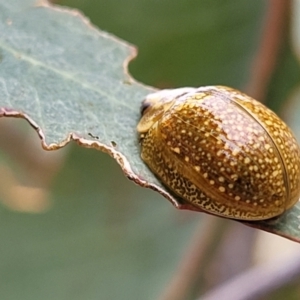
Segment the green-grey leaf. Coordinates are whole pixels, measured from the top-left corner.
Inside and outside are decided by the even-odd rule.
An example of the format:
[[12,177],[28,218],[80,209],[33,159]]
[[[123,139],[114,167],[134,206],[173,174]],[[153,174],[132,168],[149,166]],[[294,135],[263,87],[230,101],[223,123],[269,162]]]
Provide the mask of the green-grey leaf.
[[[0,2],[1,19],[0,28],[1,35],[0,46],[1,55],[0,86],[1,111],[3,115],[12,116],[24,116],[38,131],[46,149],[53,149],[63,146],[72,138],[87,146],[100,147],[116,157],[125,170],[130,173],[130,166],[135,173],[140,173],[145,178],[150,176],[149,172],[139,158],[138,141],[135,128],[139,117],[140,101],[151,90],[133,81],[122,67],[135,53],[135,49],[114,37],[91,27],[85,18],[76,12],[43,6],[33,6],[29,0],[25,9],[23,0],[13,0],[8,6],[6,1]],[[125,161],[124,154],[131,158],[130,165]]]
[[[127,62],[136,54],[133,47],[110,35],[93,28],[86,19],[77,12],[48,6],[44,1],[37,5],[35,1],[23,0],[14,0],[10,1],[0,0],[0,115],[26,118],[38,132],[46,149],[57,149],[73,139],[83,146],[96,148],[107,152],[116,159],[127,176],[138,184],[156,189],[179,208],[181,202],[168,193],[140,160],[138,140],[135,128],[139,118],[139,109],[141,101],[152,89],[135,82],[126,72]],[[297,232],[298,224],[299,206],[277,219],[275,226],[271,221],[256,224],[262,228],[298,241],[300,236]],[[291,216],[287,221],[287,214]]]

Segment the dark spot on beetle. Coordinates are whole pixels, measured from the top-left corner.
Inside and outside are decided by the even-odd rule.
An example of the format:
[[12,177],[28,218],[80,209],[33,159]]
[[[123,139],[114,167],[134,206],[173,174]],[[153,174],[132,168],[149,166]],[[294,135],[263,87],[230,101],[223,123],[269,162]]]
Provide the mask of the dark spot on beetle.
[[92,134],[93,133],[88,133],[89,136],[94,139],[99,139],[99,137]]
[[183,93],[176,95],[174,99],[177,99],[189,93],[187,92],[183,92]]
[[118,144],[114,141],[111,141],[111,145],[114,147],[118,146],[116,145]]
[[143,100],[140,110],[142,116],[145,112],[146,110],[146,109],[150,107],[151,105],[152,104],[148,101],[147,103],[146,99],[144,102]]
[[140,134],[139,137],[139,143],[140,145],[142,141],[145,137],[145,135],[144,134]]

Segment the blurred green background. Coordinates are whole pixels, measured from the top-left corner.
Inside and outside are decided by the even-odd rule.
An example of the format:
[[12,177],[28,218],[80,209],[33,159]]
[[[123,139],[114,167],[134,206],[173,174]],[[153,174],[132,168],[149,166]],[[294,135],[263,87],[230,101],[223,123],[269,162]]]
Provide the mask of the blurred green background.
[[[4,204],[0,207],[0,295],[1,299],[156,299],[164,299],[165,292],[186,252],[196,239],[200,241],[199,251],[203,251],[196,274],[188,280],[190,286],[182,299],[192,299],[249,267],[253,264],[257,232],[238,223],[191,212],[178,212],[158,194],[136,186],[127,180],[115,162],[105,154],[71,145],[55,153],[44,152],[40,147],[36,134],[24,126],[24,121],[1,120],[0,141],[0,169],[3,178],[0,184],[0,198]],[[129,69],[133,77],[143,83],[160,88],[186,86],[214,85],[219,84],[246,90],[252,73],[252,66],[260,45],[266,16],[269,10],[268,1],[228,0],[188,0],[126,0],[60,0],[57,4],[78,8],[97,26],[137,46],[139,50],[138,57],[130,64]],[[280,114],[285,107],[286,118],[297,128],[297,114],[300,110],[295,104],[286,104],[300,77],[300,67],[291,48],[289,28],[286,24],[283,43],[264,100]],[[288,289],[289,299],[299,299],[299,293],[293,286]],[[224,263],[228,251],[233,255]],[[234,254],[244,252],[239,259]]]
[[266,7],[266,1],[255,1],[255,5],[248,1],[187,1],[181,0],[177,1],[165,0],[161,1],[153,0],[132,0],[122,1],[118,0],[106,1],[64,0],[56,2],[61,4],[79,8],[90,18],[91,22],[103,30],[107,31],[137,46],[139,51],[138,57],[130,65],[130,71],[135,78],[143,83],[158,87],[199,86],[213,84],[220,84],[238,87],[243,87],[249,76],[248,71],[260,37],[262,22]]

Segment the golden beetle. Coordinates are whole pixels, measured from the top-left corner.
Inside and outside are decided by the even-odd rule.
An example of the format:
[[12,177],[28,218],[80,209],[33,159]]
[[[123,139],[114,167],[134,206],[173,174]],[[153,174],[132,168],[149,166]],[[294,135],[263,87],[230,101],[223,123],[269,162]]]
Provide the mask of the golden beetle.
[[219,86],[210,86],[197,88],[182,88],[171,90],[164,90],[151,94],[142,103],[142,117],[137,127],[141,141],[141,157],[148,166],[168,188],[197,209],[206,211],[213,214],[241,220],[262,220],[278,216],[291,207],[298,201],[300,194],[300,150],[293,134],[284,122],[274,113],[262,104],[237,90],[231,88]]

